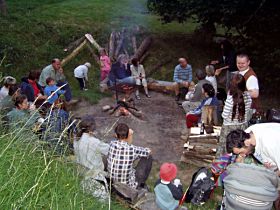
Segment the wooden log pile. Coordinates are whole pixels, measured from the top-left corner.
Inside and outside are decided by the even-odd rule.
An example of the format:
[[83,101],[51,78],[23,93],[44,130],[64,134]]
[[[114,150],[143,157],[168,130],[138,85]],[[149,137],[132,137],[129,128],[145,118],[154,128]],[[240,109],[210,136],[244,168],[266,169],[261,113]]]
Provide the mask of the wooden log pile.
[[190,164],[200,167],[208,167],[212,163],[215,158],[216,151],[218,146],[218,143],[219,133],[211,133],[213,134],[192,135],[189,136],[188,141],[184,146],[184,150],[182,155],[181,157],[181,161]]

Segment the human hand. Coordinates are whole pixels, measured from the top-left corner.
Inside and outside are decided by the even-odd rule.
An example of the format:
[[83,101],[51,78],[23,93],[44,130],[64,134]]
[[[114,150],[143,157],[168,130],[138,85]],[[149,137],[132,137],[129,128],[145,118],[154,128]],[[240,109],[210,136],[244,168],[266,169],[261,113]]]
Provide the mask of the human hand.
[[215,74],[216,76],[220,75],[220,74],[222,70],[223,69],[217,69],[215,70]]
[[212,65],[214,65],[219,63],[219,61],[218,60],[214,60],[209,63]]

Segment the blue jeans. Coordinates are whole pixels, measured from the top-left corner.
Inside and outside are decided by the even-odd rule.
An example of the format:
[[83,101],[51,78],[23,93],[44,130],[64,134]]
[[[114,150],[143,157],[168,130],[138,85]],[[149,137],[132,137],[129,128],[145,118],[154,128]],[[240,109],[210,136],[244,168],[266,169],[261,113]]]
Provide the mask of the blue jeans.
[[69,85],[67,82],[61,82],[60,80],[57,84],[58,87],[63,86],[61,85],[67,84],[61,89],[65,90],[65,94],[64,92],[65,99],[67,102],[71,101],[72,97],[72,93]]
[[[123,84],[134,85],[136,84],[136,80],[131,76],[130,77],[126,77],[122,79],[116,79],[118,85],[119,84]],[[114,86],[115,84],[115,82],[110,80],[109,81],[109,86]]]

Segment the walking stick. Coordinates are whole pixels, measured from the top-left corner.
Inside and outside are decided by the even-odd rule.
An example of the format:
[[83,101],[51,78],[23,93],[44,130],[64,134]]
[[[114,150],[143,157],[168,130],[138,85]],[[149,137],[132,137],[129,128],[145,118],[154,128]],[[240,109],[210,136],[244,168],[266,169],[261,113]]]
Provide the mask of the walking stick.
[[186,197],[189,187],[188,187],[183,195],[184,196],[180,199],[179,204],[179,209],[180,209],[182,205],[183,205],[186,198]]

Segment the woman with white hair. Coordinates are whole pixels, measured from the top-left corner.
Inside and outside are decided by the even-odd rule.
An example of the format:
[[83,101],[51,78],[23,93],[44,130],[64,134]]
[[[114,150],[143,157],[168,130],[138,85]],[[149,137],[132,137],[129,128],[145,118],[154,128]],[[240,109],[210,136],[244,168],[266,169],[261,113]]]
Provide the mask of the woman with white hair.
[[86,89],[86,81],[88,81],[88,69],[91,68],[91,64],[88,62],[84,63],[86,64],[80,65],[74,69],[74,75],[77,80],[78,80],[79,84],[81,90],[87,91],[89,89]]

